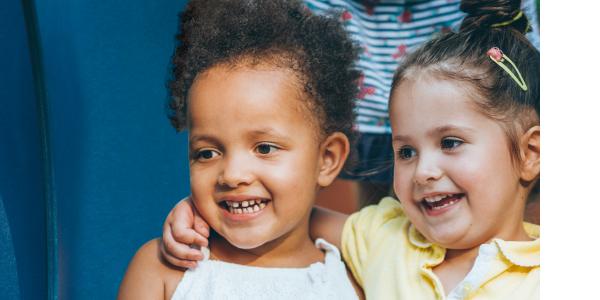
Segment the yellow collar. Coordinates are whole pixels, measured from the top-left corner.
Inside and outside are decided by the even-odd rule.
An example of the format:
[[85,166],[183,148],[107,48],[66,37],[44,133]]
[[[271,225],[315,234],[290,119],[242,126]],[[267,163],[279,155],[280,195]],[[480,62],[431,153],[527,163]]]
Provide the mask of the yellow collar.
[[498,247],[503,256],[514,265],[525,267],[540,267],[540,236],[539,227],[540,226],[528,223],[524,223],[525,230],[530,237],[535,238],[535,240],[529,241],[506,241],[499,239],[494,239],[493,241]]
[[[536,267],[540,266],[540,252],[539,227],[540,226],[524,222],[523,224],[526,233],[531,237],[536,239],[532,241],[506,241],[499,239],[495,239],[491,242],[496,244],[501,254],[511,263],[518,266],[527,267]],[[437,245],[433,245],[415,228],[413,224],[410,224],[408,231],[408,237],[409,241],[413,246],[424,249],[431,247],[434,253],[438,256],[441,254],[438,248],[442,248]]]

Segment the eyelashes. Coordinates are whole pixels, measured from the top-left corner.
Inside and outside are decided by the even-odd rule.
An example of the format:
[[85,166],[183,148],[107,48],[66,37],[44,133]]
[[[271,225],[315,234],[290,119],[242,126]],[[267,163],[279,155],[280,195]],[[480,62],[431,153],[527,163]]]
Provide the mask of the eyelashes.
[[464,143],[464,141],[458,138],[452,137],[446,137],[448,138],[443,138],[440,143],[440,147],[445,150],[449,150],[454,149],[458,147]]
[[408,160],[417,155],[417,153],[415,149],[409,146],[402,146],[397,152],[397,157],[402,160]]
[[[447,153],[455,150],[465,143],[462,139],[455,137],[445,137],[440,140],[439,146],[442,151]],[[396,156],[401,160],[409,160],[417,156],[418,154],[417,150],[413,147],[409,145],[404,145],[399,148],[396,152]]]
[[195,151],[192,157],[194,161],[209,161],[215,159],[216,157],[220,155],[220,154],[217,150],[211,149],[200,149],[202,150]]
[[[216,159],[223,154],[218,150],[213,148],[202,148],[193,152],[192,159],[195,161],[204,162],[208,162]],[[283,148],[271,143],[258,143],[253,150],[258,156],[263,157],[269,157],[275,154]]]
[[256,146],[255,149],[256,152],[262,155],[268,155],[278,151],[282,149],[273,144],[267,143],[261,143]]

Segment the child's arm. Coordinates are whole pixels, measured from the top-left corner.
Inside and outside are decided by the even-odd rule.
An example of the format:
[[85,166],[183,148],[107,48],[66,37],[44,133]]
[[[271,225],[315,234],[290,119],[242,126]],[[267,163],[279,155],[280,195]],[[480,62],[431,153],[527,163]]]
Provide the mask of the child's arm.
[[320,207],[313,207],[310,220],[310,235],[313,240],[317,238],[322,238],[334,245],[341,250],[341,239],[343,226],[349,216],[332,210]]
[[159,240],[155,239],[142,246],[137,252],[129,264],[127,271],[120,285],[118,296],[118,300],[133,299],[168,299],[173,291],[167,290],[166,278],[177,276],[175,273],[176,271],[168,267],[161,260],[159,248]]

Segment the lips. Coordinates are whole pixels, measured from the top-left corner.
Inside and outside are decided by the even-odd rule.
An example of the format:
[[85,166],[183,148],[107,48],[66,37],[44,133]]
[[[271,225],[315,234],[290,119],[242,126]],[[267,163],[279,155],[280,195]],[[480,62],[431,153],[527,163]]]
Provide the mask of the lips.
[[421,206],[425,208],[429,212],[440,212],[445,209],[450,207],[458,202],[464,198],[465,194],[463,193],[457,193],[455,194],[438,194],[431,196],[424,197],[420,202]]

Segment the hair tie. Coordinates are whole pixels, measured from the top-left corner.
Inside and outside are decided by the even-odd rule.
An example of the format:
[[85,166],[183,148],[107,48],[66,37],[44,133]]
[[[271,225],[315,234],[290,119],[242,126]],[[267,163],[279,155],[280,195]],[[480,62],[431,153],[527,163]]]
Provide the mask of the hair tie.
[[[511,77],[519,86],[523,91],[527,91],[528,89],[525,81],[521,75],[518,69],[511,59],[507,56],[497,47],[491,47],[487,52],[488,57],[498,65],[511,76]],[[518,77],[508,68],[504,62],[504,60],[508,61],[512,66],[517,73]]]
[[510,20],[504,22],[496,23],[491,25],[492,28],[506,26],[516,21],[522,17],[523,15],[523,11],[520,10],[518,14]]

